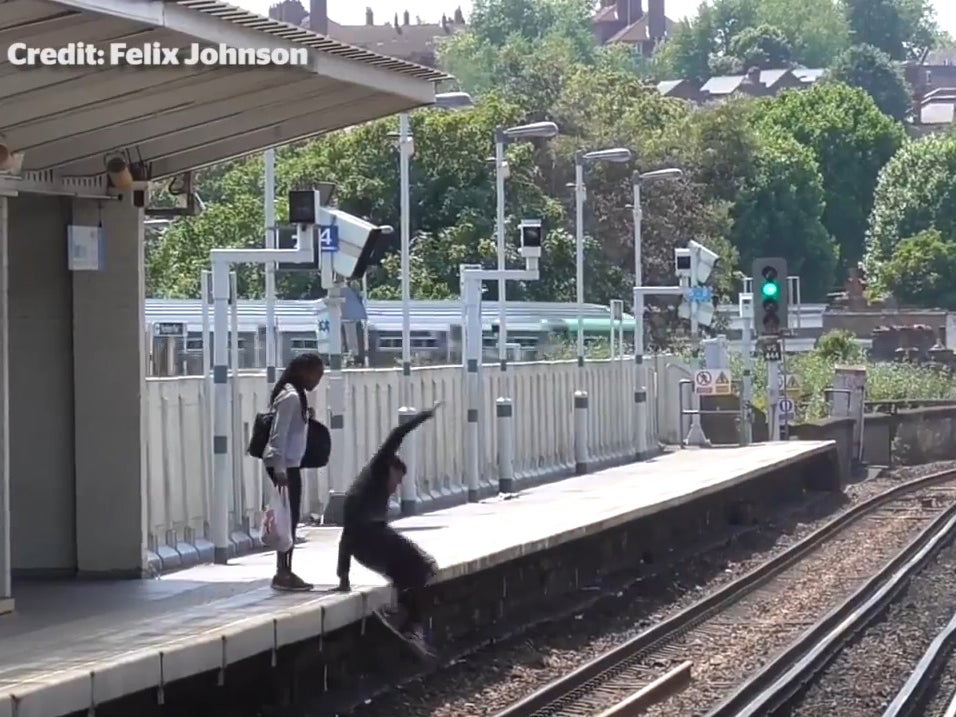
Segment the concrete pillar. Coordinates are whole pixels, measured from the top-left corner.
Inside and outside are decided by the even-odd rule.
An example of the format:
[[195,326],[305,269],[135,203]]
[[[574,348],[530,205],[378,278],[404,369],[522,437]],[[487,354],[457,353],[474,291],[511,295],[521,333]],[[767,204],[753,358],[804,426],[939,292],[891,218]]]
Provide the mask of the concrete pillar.
[[[407,470],[406,476],[402,482],[401,491],[401,512],[403,516],[415,515],[418,510],[418,500],[417,481],[419,477],[418,468],[418,434],[416,430],[404,440],[401,451]],[[399,425],[403,425],[413,419],[417,413],[417,409],[410,407],[401,407],[398,412]]]
[[73,273],[73,335],[77,566],[79,574],[141,576],[147,566],[146,485],[146,422],[143,407],[145,389],[144,312],[144,242],[143,211],[124,201],[73,200],[73,224],[102,226],[104,230],[104,270]]
[[72,209],[72,199],[56,196],[23,194],[7,200],[7,288],[8,374],[16,379],[8,384],[9,415],[17,417],[8,424],[8,459],[10,468],[11,540],[11,564],[14,575],[44,577],[73,575],[76,569],[76,491],[74,461],[75,424],[74,419],[73,313],[72,277],[68,267],[66,231]]
[[573,440],[574,444],[575,470],[576,475],[582,475],[588,472],[589,468],[588,441],[588,425],[589,397],[587,391],[574,391],[574,433]]
[[0,195],[0,615],[13,610],[14,605],[12,592],[11,575],[12,566],[11,559],[10,467],[8,449],[9,439],[8,412],[8,285],[7,281],[8,267],[7,198]]
[[496,400],[496,414],[497,418],[499,489],[499,493],[512,493],[514,489],[514,426],[513,403],[511,399],[505,397],[501,397]]

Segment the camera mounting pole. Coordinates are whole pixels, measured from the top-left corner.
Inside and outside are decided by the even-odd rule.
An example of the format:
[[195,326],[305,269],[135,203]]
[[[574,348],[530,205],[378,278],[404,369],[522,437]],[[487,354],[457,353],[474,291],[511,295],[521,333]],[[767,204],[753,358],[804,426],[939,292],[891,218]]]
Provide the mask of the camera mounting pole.
[[234,409],[229,384],[228,355],[229,337],[228,314],[230,300],[236,302],[238,297],[231,295],[230,270],[234,264],[266,264],[270,262],[286,262],[296,264],[309,264],[315,261],[315,245],[312,236],[321,211],[321,203],[319,191],[290,192],[290,220],[297,225],[297,244],[295,249],[216,249],[209,251],[212,270],[212,289],[214,316],[213,354],[212,358],[214,403],[213,422],[213,457],[212,500],[210,524],[214,546],[214,562],[224,565],[235,552],[235,547],[230,539],[228,502],[233,480],[232,461],[232,418]]
[[[483,356],[483,330],[481,314],[482,284],[486,281],[535,281],[540,278],[538,264],[542,251],[543,232],[541,220],[523,220],[520,225],[521,253],[526,265],[525,269],[503,269],[487,270],[478,265],[460,264],[460,274],[462,305],[463,364],[465,371],[466,400],[465,465],[466,483],[469,501],[474,502],[481,498],[480,470],[481,438],[479,427],[479,414],[481,402],[481,382],[480,373]],[[510,493],[513,489],[513,456],[500,456],[499,492]],[[513,446],[512,436],[507,436],[504,441],[498,440],[503,445]],[[509,421],[506,425],[513,428],[513,422]]]

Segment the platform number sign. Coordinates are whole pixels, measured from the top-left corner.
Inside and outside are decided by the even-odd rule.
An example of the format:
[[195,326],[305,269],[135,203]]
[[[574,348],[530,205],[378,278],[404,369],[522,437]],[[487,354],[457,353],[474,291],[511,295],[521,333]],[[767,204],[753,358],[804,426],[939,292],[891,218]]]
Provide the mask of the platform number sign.
[[319,228],[319,244],[321,252],[326,253],[334,253],[339,251],[339,226],[334,225],[321,225]]

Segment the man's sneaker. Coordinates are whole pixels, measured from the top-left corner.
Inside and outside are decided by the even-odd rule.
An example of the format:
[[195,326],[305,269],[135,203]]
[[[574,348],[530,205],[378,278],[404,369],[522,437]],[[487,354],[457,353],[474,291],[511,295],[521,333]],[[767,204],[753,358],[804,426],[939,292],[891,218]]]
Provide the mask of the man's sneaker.
[[385,627],[399,637],[404,637],[403,633],[407,620],[407,613],[403,607],[398,606],[396,607],[386,607],[373,611],[376,616]]
[[422,659],[429,659],[435,656],[425,640],[421,627],[414,627],[405,630],[402,634],[403,638],[412,650]]
[[311,591],[314,586],[306,582],[292,573],[282,573],[276,575],[272,581],[272,588],[278,591],[293,592],[302,592]]

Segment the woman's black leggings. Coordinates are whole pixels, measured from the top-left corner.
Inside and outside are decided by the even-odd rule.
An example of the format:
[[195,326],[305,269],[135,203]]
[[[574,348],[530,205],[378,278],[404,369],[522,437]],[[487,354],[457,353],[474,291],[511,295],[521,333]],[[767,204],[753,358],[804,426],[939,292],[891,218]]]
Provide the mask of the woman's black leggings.
[[[296,536],[296,530],[300,517],[302,489],[301,469],[297,468],[286,468],[288,498],[289,502],[293,543]],[[293,547],[285,553],[277,553],[277,570],[291,571]],[[276,485],[274,469],[267,466],[267,472],[274,485]]]

